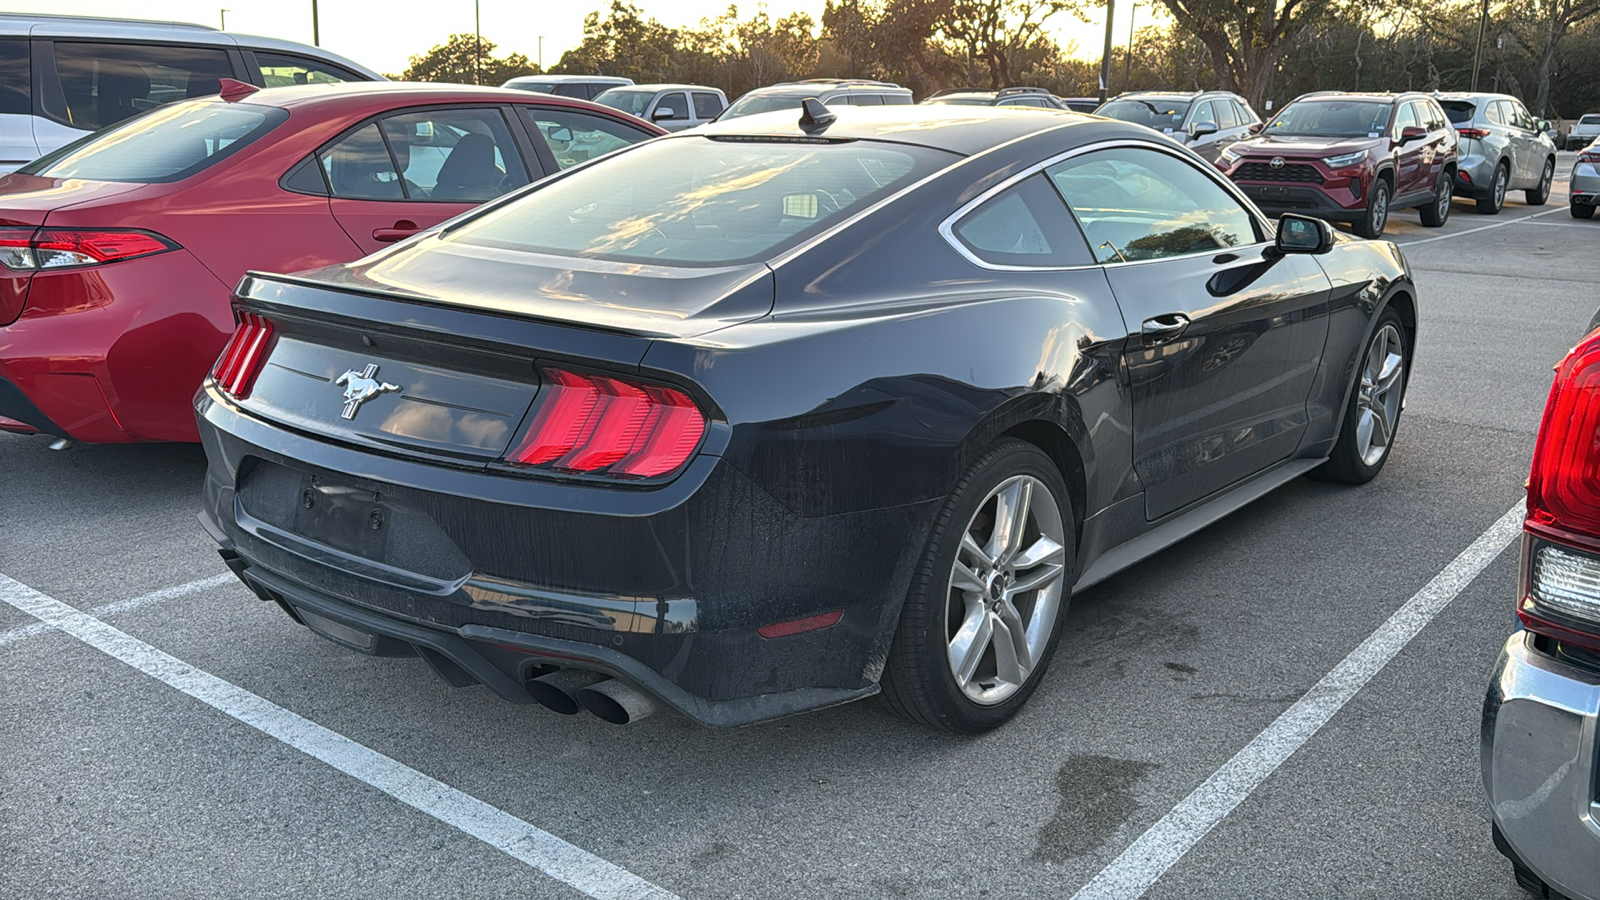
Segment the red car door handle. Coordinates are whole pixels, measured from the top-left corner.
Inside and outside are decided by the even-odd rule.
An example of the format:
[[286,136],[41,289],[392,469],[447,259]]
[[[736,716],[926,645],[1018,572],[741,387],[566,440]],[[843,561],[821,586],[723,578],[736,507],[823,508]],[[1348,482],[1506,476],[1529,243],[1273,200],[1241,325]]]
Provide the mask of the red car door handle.
[[403,220],[395,223],[392,227],[375,229],[371,234],[375,241],[388,243],[400,241],[423,230],[413,222],[407,220]]

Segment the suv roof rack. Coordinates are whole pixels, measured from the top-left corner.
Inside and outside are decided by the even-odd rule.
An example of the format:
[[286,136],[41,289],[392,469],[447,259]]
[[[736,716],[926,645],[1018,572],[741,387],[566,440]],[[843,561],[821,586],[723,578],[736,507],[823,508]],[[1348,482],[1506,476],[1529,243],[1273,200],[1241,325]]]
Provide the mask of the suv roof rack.
[[1046,89],[1041,87],[1027,86],[1011,86],[999,90],[996,97],[1002,97],[1013,96],[1021,94],[1027,94],[1048,95],[1051,93]]
[[787,84],[802,85],[834,85],[838,86],[857,85],[880,87],[900,88],[901,86],[895,83],[869,79],[841,78],[812,78],[787,82]]
[[989,90],[972,86],[966,87],[955,87],[939,90],[929,95],[928,99],[959,93],[985,93]]

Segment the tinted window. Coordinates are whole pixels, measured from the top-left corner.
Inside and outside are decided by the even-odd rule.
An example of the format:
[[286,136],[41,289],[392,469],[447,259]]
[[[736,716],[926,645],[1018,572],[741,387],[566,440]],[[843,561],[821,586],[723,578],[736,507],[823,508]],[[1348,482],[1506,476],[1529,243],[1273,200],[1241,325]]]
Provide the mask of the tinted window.
[[688,119],[688,101],[686,95],[681,92],[670,92],[662,95],[656,107],[657,112],[664,110],[669,114],[671,119],[678,120]]
[[564,169],[654,136],[639,129],[605,117],[564,109],[532,109],[523,106],[520,110],[528,127],[544,138],[560,169]]
[[875,94],[856,94],[851,96],[854,105],[859,106],[879,106],[883,105],[883,96]]
[[402,183],[410,199],[450,202],[484,202],[529,181],[503,115],[495,109],[451,109],[393,115],[380,120],[383,133],[395,158],[402,164]]
[[1471,124],[1476,112],[1476,107],[1474,103],[1467,101],[1447,101],[1442,104],[1444,112],[1452,124],[1461,125]]
[[1130,98],[1108,102],[1097,111],[1099,115],[1130,122],[1161,130],[1172,130],[1180,127],[1191,105],[1191,101],[1180,99],[1140,98]]
[[337,83],[369,80],[353,72],[324,62],[301,57],[256,50],[255,54],[266,87],[274,87],[307,84]]
[[911,105],[913,101],[911,95],[907,94],[888,94],[883,96],[884,105]]
[[1098,261],[1115,262],[1153,259],[1232,248],[1260,241],[1252,215],[1213,180],[1180,159],[1153,150],[1122,148],[1095,152],[1071,159],[1045,170],[1077,216]]
[[30,50],[28,40],[0,39],[0,114],[27,114],[31,112],[31,93]]
[[172,101],[218,93],[220,79],[235,75],[225,50],[199,47],[56,42],[54,46],[56,71],[65,97],[67,125],[88,130],[99,129]]
[[1029,178],[991,198],[961,219],[952,229],[956,237],[978,258],[993,264],[1039,267],[1053,267],[1090,264],[1094,261],[1081,233],[1061,199],[1046,177],[1041,174]]
[[1230,100],[1213,101],[1218,117],[1219,127],[1223,129],[1231,129],[1239,127],[1244,123],[1235,103]]
[[20,171],[49,177],[137,183],[169,182],[189,177],[245,147],[288,118],[287,111],[248,104],[215,101],[166,107],[104,132],[72,143],[25,166]]
[[1596,124],[1600,124],[1600,115],[1584,115],[1579,119],[1579,124],[1589,125]]
[[727,119],[773,111],[799,108],[803,97],[799,95],[768,95],[762,96],[747,94],[729,106],[722,118]]
[[562,96],[574,97],[582,99],[590,99],[592,95],[586,84],[569,82],[554,85],[551,93]]
[[655,95],[654,91],[629,88],[613,88],[603,92],[595,98],[596,102],[619,110],[640,118],[645,116]]
[[406,200],[406,191],[377,123],[365,126],[318,154],[333,196],[342,198],[376,200]]
[[719,95],[705,92],[694,92],[693,98],[695,117],[699,119],[708,119],[713,118],[719,114],[723,108],[723,104]]
[[1202,124],[1218,125],[1217,121],[1213,108],[1213,104],[1209,101],[1198,104],[1190,124],[1191,131]]
[[653,142],[544,185],[447,233],[446,239],[502,248],[623,261],[683,265],[721,265],[765,260],[891,192],[957,160],[956,156],[928,148],[859,141],[838,144],[680,138]]

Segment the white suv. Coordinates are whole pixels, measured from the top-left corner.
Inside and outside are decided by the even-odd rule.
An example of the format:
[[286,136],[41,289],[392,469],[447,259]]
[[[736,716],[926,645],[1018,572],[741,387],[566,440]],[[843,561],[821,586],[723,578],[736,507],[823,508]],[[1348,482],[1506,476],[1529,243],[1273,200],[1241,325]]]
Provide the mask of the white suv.
[[274,38],[234,35],[200,25],[136,20],[0,13],[0,175],[82,136],[171,101],[217,93],[221,77],[268,87],[312,83],[385,80],[379,73],[317,48]]

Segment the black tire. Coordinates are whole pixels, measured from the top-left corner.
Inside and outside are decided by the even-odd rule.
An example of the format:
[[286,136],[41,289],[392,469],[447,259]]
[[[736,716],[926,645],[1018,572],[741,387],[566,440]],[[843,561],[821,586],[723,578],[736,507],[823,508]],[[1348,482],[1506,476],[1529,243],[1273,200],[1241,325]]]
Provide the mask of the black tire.
[[1496,169],[1494,178],[1486,195],[1475,199],[1477,210],[1480,214],[1491,215],[1497,215],[1502,209],[1507,185],[1509,181],[1509,165],[1502,161]]
[[1574,204],[1569,206],[1570,213],[1573,218],[1582,219],[1592,219],[1596,207],[1587,205],[1578,205]]
[[1548,159],[1542,173],[1539,185],[1534,188],[1525,191],[1525,199],[1527,204],[1531,206],[1541,206],[1545,204],[1550,195],[1553,182],[1556,161],[1553,157]]
[[[1072,509],[1062,476],[1053,461],[1035,445],[1014,438],[1001,438],[968,468],[939,514],[915,572],[881,681],[883,700],[894,713],[931,728],[958,733],[981,733],[1003,724],[1025,704],[1043,678],[1060,635],[1070,595],[1076,539]],[[992,493],[1017,476],[1028,476],[1047,487],[1059,518],[1063,550],[1054,623],[1024,680],[1004,700],[991,704],[977,703],[962,690],[950,663],[952,579],[957,553],[969,526],[981,522]]]
[[1443,226],[1449,218],[1453,197],[1453,173],[1449,170],[1442,172],[1433,199],[1419,209],[1421,222],[1426,227],[1435,228]]
[[[1363,484],[1375,478],[1389,457],[1403,408],[1404,394],[1409,378],[1411,348],[1403,322],[1395,310],[1387,307],[1380,315],[1362,353],[1354,378],[1338,439],[1327,461],[1310,473],[1316,480],[1347,484]],[[1388,352],[1399,352],[1398,382],[1390,389],[1396,392],[1391,411],[1386,410],[1383,418],[1388,424],[1382,439],[1381,453],[1374,453],[1375,447],[1362,436],[1362,419],[1371,402],[1364,390],[1366,372],[1378,339],[1390,336],[1386,329],[1393,329],[1392,335],[1398,341],[1386,341]],[[1368,428],[1368,435],[1377,433],[1374,425]]]
[[1390,189],[1387,179],[1379,177],[1374,183],[1365,213],[1361,219],[1353,224],[1352,229],[1355,234],[1364,238],[1374,239],[1382,236],[1386,225],[1389,211]]

